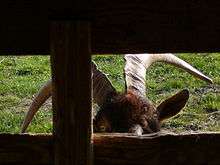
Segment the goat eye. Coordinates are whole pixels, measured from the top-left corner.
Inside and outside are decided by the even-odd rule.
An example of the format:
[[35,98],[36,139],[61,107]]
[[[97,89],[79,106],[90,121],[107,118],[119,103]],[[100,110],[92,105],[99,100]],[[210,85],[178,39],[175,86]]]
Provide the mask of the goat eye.
[[106,127],[103,125],[99,127],[99,131],[101,132],[105,132],[106,131]]

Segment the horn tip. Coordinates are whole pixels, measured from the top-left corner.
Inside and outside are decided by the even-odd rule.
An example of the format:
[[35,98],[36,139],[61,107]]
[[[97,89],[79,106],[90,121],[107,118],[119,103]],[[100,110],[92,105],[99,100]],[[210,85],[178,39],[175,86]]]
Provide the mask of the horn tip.
[[214,83],[212,79],[210,78],[206,78],[206,81],[211,84],[213,84]]

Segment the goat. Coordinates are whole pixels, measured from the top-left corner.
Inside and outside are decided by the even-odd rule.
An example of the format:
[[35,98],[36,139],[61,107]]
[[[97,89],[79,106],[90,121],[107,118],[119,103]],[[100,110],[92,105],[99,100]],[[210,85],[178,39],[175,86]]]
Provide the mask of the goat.
[[[184,107],[189,97],[189,91],[185,89],[164,101],[157,107],[146,97],[146,92],[145,77],[146,71],[150,66],[152,64],[159,61],[168,63],[183,69],[202,80],[212,83],[212,80],[193,67],[189,64],[172,54],[126,54],[124,57],[126,63],[125,64],[124,71],[126,91],[122,93],[117,92],[105,74],[98,70],[96,64],[92,62],[92,74],[93,90],[92,90],[94,102],[98,104],[100,108],[93,122],[94,132],[129,132],[138,135],[149,133],[159,132],[162,121],[175,115]],[[52,94],[52,82],[50,79],[40,90],[34,99],[24,120],[22,127],[22,134],[26,130],[34,115],[41,106]]]

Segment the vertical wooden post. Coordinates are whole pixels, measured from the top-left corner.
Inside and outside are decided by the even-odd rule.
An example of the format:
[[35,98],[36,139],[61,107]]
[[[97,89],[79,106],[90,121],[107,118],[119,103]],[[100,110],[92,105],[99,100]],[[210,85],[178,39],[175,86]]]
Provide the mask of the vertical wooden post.
[[90,138],[91,140],[91,84],[90,57],[90,38],[89,23],[81,21],[59,21],[51,23],[51,50],[52,72],[54,89],[53,93],[54,127],[55,149],[55,165],[91,165]]

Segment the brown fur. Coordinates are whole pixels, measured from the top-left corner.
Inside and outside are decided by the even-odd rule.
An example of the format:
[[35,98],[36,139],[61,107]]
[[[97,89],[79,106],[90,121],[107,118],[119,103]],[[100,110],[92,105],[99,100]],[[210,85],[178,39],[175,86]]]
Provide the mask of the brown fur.
[[145,133],[155,132],[159,131],[160,127],[159,121],[157,119],[158,114],[157,113],[156,108],[147,99],[137,96],[134,92],[130,91],[126,92],[128,93],[120,94],[116,94],[112,96],[110,100],[106,101],[106,102],[100,109],[100,110],[97,115],[94,122],[94,130],[98,132],[133,132],[131,128],[135,126],[136,125],[140,125]]
[[160,129],[160,124],[163,120],[171,117],[177,114],[185,105],[189,97],[189,93],[188,90],[182,90],[182,91],[162,102],[157,108],[147,99],[139,96],[132,91],[128,91],[127,93],[121,94],[115,93],[111,94],[105,102],[100,108],[100,110],[96,116],[94,122],[94,132],[129,132],[138,134],[158,132]]

